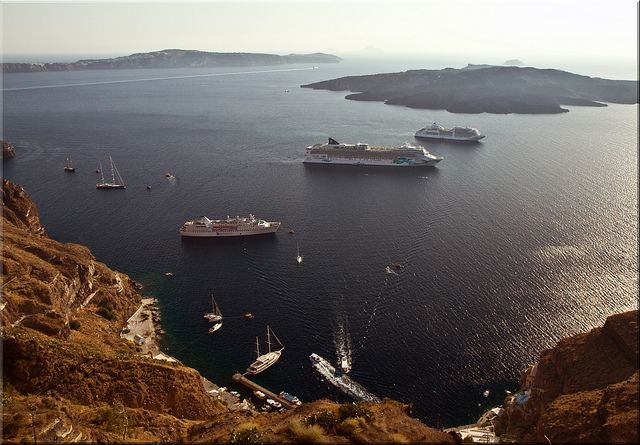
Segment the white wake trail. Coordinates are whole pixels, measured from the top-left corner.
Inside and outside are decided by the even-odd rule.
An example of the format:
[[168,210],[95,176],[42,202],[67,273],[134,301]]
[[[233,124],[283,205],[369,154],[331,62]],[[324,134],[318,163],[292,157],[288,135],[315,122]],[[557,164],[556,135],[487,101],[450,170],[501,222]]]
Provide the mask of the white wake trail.
[[359,400],[375,402],[380,402],[380,398],[366,390],[363,386],[343,374],[337,374],[336,369],[326,360],[316,354],[312,354],[311,358],[314,369],[328,382],[332,384],[343,392]]
[[24,87],[8,88],[0,89],[2,92],[57,88],[62,88],[84,86],[90,86],[114,84],[156,81],[194,78],[227,76],[249,74],[273,73],[280,72],[287,72],[313,70],[313,68],[293,68],[289,69],[267,70],[236,72],[199,74],[197,75],[188,75],[164,77],[145,78],[137,79],[130,79],[106,81],[79,83],[55,85],[44,85]]
[[352,345],[351,336],[348,330],[348,326],[345,318],[343,315],[338,321],[338,326],[334,333],[334,344],[339,365],[344,360],[348,361],[347,362],[350,369],[352,365]]

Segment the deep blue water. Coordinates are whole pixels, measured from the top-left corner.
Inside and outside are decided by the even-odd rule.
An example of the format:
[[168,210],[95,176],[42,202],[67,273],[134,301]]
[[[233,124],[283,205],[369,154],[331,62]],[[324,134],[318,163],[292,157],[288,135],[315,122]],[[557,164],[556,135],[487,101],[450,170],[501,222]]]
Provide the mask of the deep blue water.
[[[58,240],[88,245],[98,259],[146,284],[145,292],[160,299],[166,350],[216,383],[232,386],[231,375],[251,363],[254,339],[270,324],[286,347],[280,362],[255,379],[273,390],[285,390],[307,400],[325,397],[349,399],[319,379],[307,357],[313,351],[334,362],[342,325],[352,338],[353,378],[375,394],[413,403],[413,413],[431,425],[444,426],[473,422],[483,410],[502,401],[505,389],[515,389],[520,370],[560,338],[600,325],[608,315],[637,307],[638,276],[637,245],[637,106],[614,105],[604,108],[573,107],[562,115],[468,115],[343,100],[345,93],[301,89],[298,85],[345,75],[376,73],[420,67],[400,62],[348,63],[321,65],[320,69],[203,76],[209,74],[280,70],[290,68],[192,69],[14,74],[3,77],[3,138],[15,144],[18,156],[4,165],[4,176],[22,185],[36,201],[49,235]],[[478,127],[487,137],[479,144],[427,143],[427,147],[445,159],[435,169],[417,170],[302,166],[305,146],[332,137],[341,141],[391,145],[413,140],[413,132],[431,122]],[[249,213],[284,222],[277,236],[234,240],[182,240],[177,231],[184,220],[203,214],[215,217]],[[111,153],[127,185],[126,191],[96,191],[96,162],[104,162]],[[209,309],[212,291],[225,316],[224,328],[211,336],[201,315]],[[61,169],[68,154],[79,168],[73,175]],[[384,271],[393,261],[405,266],[396,276]],[[295,262],[297,240],[305,260],[299,267]],[[247,310],[256,318],[248,323],[239,316]],[[77,84],[58,88],[6,89]],[[176,181],[166,180],[164,172],[174,172]],[[162,276],[167,270],[176,274],[170,281]],[[488,400],[481,396],[486,388],[493,390]]]

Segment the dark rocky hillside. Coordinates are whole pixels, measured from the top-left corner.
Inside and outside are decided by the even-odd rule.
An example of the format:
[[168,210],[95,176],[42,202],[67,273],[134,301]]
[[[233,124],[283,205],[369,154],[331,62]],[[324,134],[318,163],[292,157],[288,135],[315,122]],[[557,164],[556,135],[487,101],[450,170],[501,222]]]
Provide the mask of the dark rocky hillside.
[[462,69],[447,68],[440,70],[412,70],[404,72],[345,77],[303,85],[302,88],[322,89],[334,91],[350,91],[355,93],[345,96],[349,100],[381,101],[391,105],[401,105],[413,108],[444,110],[456,113],[541,114],[568,112],[560,105],[606,106],[605,102],[627,104],[638,103],[638,81],[610,80],[590,77],[552,69],[540,69],[528,67],[479,65],[470,65]]

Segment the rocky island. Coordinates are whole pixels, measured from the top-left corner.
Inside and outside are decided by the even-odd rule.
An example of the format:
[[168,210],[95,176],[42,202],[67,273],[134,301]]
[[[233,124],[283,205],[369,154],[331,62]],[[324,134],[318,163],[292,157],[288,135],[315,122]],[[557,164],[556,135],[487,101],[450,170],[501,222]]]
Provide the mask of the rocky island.
[[[341,443],[453,443],[463,440],[455,428],[449,433],[428,427],[411,417],[409,406],[387,399],[380,403],[336,403],[326,400],[315,401],[281,413],[262,413],[255,410],[249,401],[212,395],[211,384],[195,370],[135,343],[123,334],[150,303],[138,293],[141,286],[126,275],[96,260],[85,246],[51,240],[42,226],[36,205],[21,187],[2,179],[2,276],[3,292],[1,304],[3,356],[2,437],[5,442],[98,442]],[[542,353],[539,361],[523,373],[520,391],[508,398],[491,423],[490,428],[507,441],[552,443],[573,442],[638,442],[638,310],[609,317],[603,327],[560,341],[557,346]]]
[[2,157],[3,161],[7,159],[9,159],[15,157],[15,150],[12,144],[9,143],[2,140],[0,140],[2,144]]
[[348,100],[381,101],[390,105],[402,105],[412,108],[446,110],[453,113],[546,114],[568,112],[560,105],[575,105],[601,107],[607,106],[604,102],[627,104],[638,104],[638,81],[610,80],[579,75],[559,70],[511,66],[470,65],[461,69],[447,68],[440,70],[411,70],[403,72],[345,77],[302,85],[303,88],[321,89],[333,91],[350,91],[355,93],[345,96]]
[[226,53],[176,49],[166,49],[159,51],[134,54],[115,58],[79,60],[71,63],[2,63],[2,72],[8,73],[89,70],[164,68],[199,68],[222,67],[266,66],[284,65],[298,63],[339,63],[342,59],[336,56],[322,53],[281,55],[256,53]]

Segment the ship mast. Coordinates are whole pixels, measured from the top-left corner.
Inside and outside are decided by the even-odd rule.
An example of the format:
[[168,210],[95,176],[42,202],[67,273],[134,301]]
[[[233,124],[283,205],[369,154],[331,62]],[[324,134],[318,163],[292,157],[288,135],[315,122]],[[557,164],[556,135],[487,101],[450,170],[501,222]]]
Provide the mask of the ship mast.
[[269,325],[267,325],[267,337],[268,351],[270,354],[271,350],[270,331]]
[[100,169],[101,179],[101,183],[104,184],[105,182],[104,178],[103,169],[100,161]]
[[114,166],[113,161],[111,157],[112,156],[108,156],[110,157],[111,168],[112,176],[112,184],[114,184],[116,183],[115,179]]
[[259,340],[257,335],[256,338],[256,349],[257,357],[260,357],[259,344]]
[[284,348],[284,345],[282,343],[273,331],[273,334],[280,346],[280,350],[281,352]]

